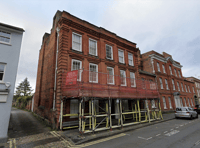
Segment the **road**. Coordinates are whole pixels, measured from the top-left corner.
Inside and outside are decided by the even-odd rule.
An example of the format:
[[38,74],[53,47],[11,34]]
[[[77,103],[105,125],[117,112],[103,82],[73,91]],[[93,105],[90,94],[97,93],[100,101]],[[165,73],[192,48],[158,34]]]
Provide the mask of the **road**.
[[109,137],[110,139],[107,138],[95,141],[80,145],[80,147],[94,148],[149,148],[199,148],[200,146],[200,119],[195,119],[191,120],[185,119],[175,119],[165,122],[164,122],[150,126],[139,129],[132,131],[120,134],[113,137]]

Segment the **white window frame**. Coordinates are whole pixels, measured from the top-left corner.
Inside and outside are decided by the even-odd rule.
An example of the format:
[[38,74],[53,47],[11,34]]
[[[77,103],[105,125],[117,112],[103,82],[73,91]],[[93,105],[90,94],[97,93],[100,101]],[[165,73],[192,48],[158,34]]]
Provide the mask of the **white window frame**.
[[126,71],[124,70],[120,70],[120,79],[121,77],[121,72],[123,72],[125,77],[123,77],[125,80],[125,84],[121,84],[121,86],[126,86],[127,85],[126,80]]
[[193,89],[193,93],[195,93],[195,91],[194,87],[192,87]]
[[[82,52],[82,35],[78,34],[74,32],[72,32],[72,49],[78,51]],[[81,38],[80,41],[80,50],[79,50],[75,48],[73,43],[74,41],[74,35],[79,36]]]
[[112,67],[107,67],[107,69],[110,68],[108,69],[112,69],[113,74],[112,78],[113,76],[113,83],[109,83],[108,79],[110,78],[107,78],[107,84],[115,84],[114,77],[114,68]]
[[175,68],[174,70],[176,78],[177,76],[177,72]]
[[176,90],[175,86],[174,79],[172,79],[173,90]]
[[189,85],[188,86],[188,92],[191,93]]
[[165,79],[166,89],[169,90],[168,82],[167,79]]
[[74,71],[73,66],[73,62],[75,61],[76,62],[80,62],[80,66],[79,75],[79,79],[78,77],[77,81],[81,81],[81,76],[82,72],[81,68],[82,70],[82,61],[74,59],[72,59],[71,67],[71,71]]
[[151,100],[151,106],[152,108],[156,108],[155,104],[155,100]]
[[[134,72],[130,72],[130,79],[134,79],[133,82],[134,80],[134,85],[131,85],[131,87],[136,87],[135,74]],[[132,78],[132,76],[133,76],[133,77]]]
[[91,64],[92,66],[96,66],[96,81],[91,81],[90,79],[90,73],[89,75],[89,82],[96,83],[98,83],[98,65],[97,64],[89,63],[89,74],[90,72],[91,74],[90,68]]
[[185,83],[185,88],[186,92],[188,92],[187,89],[187,85]]
[[161,89],[164,89],[163,86],[162,78],[159,78]]
[[[93,39],[89,38],[89,54],[91,55],[98,56],[97,50],[98,52],[97,47],[97,41]],[[92,54],[90,48],[90,43],[91,45],[90,41],[92,41],[96,43],[96,54]]]
[[170,75],[174,75],[172,73],[172,69],[170,65],[169,67],[170,73]]
[[163,98],[163,103],[164,109],[167,109],[165,97],[163,95],[162,100]]
[[162,67],[163,69],[163,73],[166,73],[165,69],[165,65],[163,63]]
[[182,91],[183,92],[184,92],[183,83],[181,83]]
[[1,37],[5,38],[10,39],[9,42],[1,41],[0,39],[0,43],[6,44],[10,45],[11,43],[11,35],[12,35],[10,32],[2,30],[0,30],[0,32],[2,32],[9,34],[10,34],[10,37],[8,37],[1,35],[1,33],[0,34],[0,38]]
[[185,107],[187,107],[186,97],[185,99],[184,97]]
[[158,62],[157,63],[157,69],[159,73],[160,71],[160,66]]
[[[134,66],[134,60],[133,62],[134,58],[133,60],[133,55],[132,53],[128,53],[128,57],[129,64],[130,66]],[[129,58],[130,56],[132,59]],[[129,62],[132,61],[132,63]]]
[[191,97],[191,103],[193,107],[194,105]]
[[[79,110],[78,105],[79,107],[78,103],[78,99],[74,99],[70,100],[70,114],[77,114],[77,116],[70,116],[70,118],[78,118],[78,112]],[[73,110],[72,108],[73,106]],[[76,111],[77,109],[77,113]]]
[[181,78],[180,70],[178,70],[179,77]]
[[180,91],[180,89],[179,82],[177,82],[178,91]]
[[[124,50],[118,49],[118,55],[119,63],[124,63],[123,64],[125,63],[124,53]],[[120,59],[119,52],[123,52],[123,60],[124,61],[120,62]]]
[[190,100],[188,97],[188,101],[189,107],[191,107]]
[[0,63],[0,65],[3,65],[4,67],[2,80],[0,80],[0,82],[4,82],[5,73],[6,69],[6,64],[2,63]]
[[171,98],[169,96],[168,99],[170,109],[172,109]]
[[107,48],[106,51],[106,59],[114,60],[113,59],[113,50],[112,46],[111,46],[107,44],[106,43],[106,48],[107,46],[111,47],[111,58],[108,58],[107,55]]

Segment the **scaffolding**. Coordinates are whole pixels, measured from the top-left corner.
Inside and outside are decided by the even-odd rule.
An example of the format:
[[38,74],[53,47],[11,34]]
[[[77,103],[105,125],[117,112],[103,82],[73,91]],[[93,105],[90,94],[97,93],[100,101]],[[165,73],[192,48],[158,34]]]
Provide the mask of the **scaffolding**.
[[[111,130],[114,128],[122,128],[126,126],[148,122],[156,120],[163,119],[161,111],[159,96],[156,83],[154,82],[139,80],[132,78],[125,78],[121,76],[112,75],[101,73],[92,72],[85,70],[77,70],[79,71],[74,71],[63,74],[63,80],[62,93],[65,97],[61,101],[61,112],[60,129],[78,128],[80,133],[86,133],[99,131],[104,130]],[[66,113],[65,110],[66,102],[74,99],[78,100],[78,108],[77,113]],[[65,124],[66,118],[70,118],[73,117],[74,121],[71,121],[72,124]],[[123,86],[122,84],[127,84]]]

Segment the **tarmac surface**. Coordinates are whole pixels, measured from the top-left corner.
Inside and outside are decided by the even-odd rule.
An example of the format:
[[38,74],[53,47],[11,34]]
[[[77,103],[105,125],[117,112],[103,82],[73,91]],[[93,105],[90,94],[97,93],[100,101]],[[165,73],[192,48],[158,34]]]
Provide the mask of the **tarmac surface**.
[[10,124],[8,134],[9,138],[7,143],[2,146],[0,144],[0,148],[33,148],[31,147],[38,148],[51,148],[74,147],[85,147],[87,143],[91,145],[91,141],[100,140],[106,138],[106,141],[114,139],[124,135],[125,132],[129,131],[133,131],[133,132],[138,129],[141,129],[145,127],[150,127],[153,125],[172,120],[174,119],[174,114],[164,114],[163,116],[164,120],[160,120],[149,123],[145,123],[131,126],[125,127],[122,129],[116,129],[112,131],[105,131],[99,132],[92,134],[85,134],[81,135],[78,130],[78,129],[62,131],[51,131],[49,127],[47,127],[40,122],[36,117],[34,117],[32,113],[14,108],[12,108],[11,115]]

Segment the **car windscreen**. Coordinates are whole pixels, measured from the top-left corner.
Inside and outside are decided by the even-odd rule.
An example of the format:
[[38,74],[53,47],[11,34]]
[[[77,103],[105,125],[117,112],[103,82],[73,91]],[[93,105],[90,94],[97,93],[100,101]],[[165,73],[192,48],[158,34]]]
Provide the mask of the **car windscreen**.
[[182,111],[181,108],[176,108],[176,111]]

